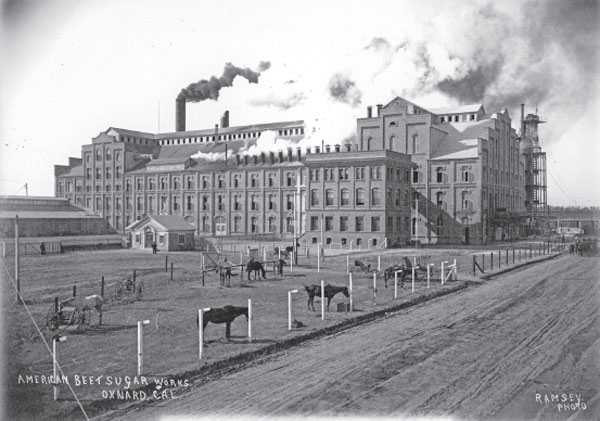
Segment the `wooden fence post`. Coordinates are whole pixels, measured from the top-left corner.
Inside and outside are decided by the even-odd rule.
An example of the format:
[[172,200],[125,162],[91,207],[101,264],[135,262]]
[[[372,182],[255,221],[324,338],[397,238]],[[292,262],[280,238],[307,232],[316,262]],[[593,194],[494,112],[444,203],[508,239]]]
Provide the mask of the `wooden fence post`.
[[104,276],[102,276],[101,281],[101,297],[104,298],[105,282]]
[[76,285],[73,285],[73,297],[76,297]]

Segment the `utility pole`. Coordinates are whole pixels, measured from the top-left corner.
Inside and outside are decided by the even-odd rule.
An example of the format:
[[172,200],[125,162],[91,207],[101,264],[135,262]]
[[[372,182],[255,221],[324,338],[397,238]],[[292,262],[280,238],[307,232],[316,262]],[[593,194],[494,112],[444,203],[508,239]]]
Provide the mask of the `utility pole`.
[[419,228],[419,213],[418,209],[419,205],[418,200],[418,195],[415,199],[415,249],[418,249],[418,240],[419,236],[418,232]]

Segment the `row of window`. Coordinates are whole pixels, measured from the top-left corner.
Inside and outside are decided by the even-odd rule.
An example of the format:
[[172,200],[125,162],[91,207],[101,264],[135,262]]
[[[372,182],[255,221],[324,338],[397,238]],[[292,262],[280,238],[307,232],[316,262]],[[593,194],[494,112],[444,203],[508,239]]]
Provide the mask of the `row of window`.
[[[310,225],[309,227],[310,231],[334,231],[334,216],[326,216],[322,218],[318,216],[310,216]],[[340,216],[338,220],[338,231],[343,232],[350,231],[349,221],[350,223],[350,217],[346,216]],[[358,232],[365,231],[365,216],[358,216],[354,218],[354,231]],[[380,217],[370,217],[370,231],[375,232],[381,231]],[[401,219],[397,216],[397,222],[398,230],[400,230],[400,225]],[[388,218],[392,220],[392,217]],[[389,229],[393,231],[393,228]]]
[[[410,198],[408,188],[402,192],[399,188],[394,192],[391,188],[387,188],[387,202],[396,206],[401,206],[401,202],[405,206],[410,206]],[[357,188],[355,191],[355,206],[366,206],[366,193],[364,188]],[[377,188],[372,188],[370,206],[378,206],[382,205],[382,196],[381,189]],[[339,206],[350,206],[350,191],[346,188],[341,188],[339,194]],[[310,207],[316,207],[321,206],[321,191],[314,189],[310,193]],[[335,194],[333,189],[325,189],[325,206],[336,206]]]
[[[348,180],[350,180],[351,168],[343,167],[338,169],[328,168],[321,169],[319,168],[309,170],[309,181],[321,181],[321,172],[323,181]],[[382,176],[382,167],[369,167],[369,171],[370,179],[375,180],[381,180]],[[366,168],[364,167],[356,167],[354,170],[354,180],[365,180]],[[398,170],[398,177],[400,177],[400,170]]]
[[453,115],[441,116],[440,119],[441,122],[456,122],[463,121],[461,122],[471,121],[475,121],[476,119],[476,114],[464,114],[460,115]]
[[[256,139],[263,133],[259,131],[252,132],[233,133],[225,134],[221,134],[202,136],[190,137],[174,139],[165,139],[158,142],[162,145],[173,145],[199,143],[209,142],[213,141],[247,139]],[[290,129],[279,130],[278,133],[280,136],[297,135],[304,135],[304,128],[294,128]]]
[[[95,157],[96,161],[101,161],[103,156],[103,151],[102,147],[97,147],[95,150]],[[109,162],[112,158],[113,151],[107,147],[104,151],[104,159]],[[121,150],[114,150],[114,158],[116,162],[121,162]],[[85,160],[86,164],[91,164],[91,152],[87,152],[84,156],[85,156]]]

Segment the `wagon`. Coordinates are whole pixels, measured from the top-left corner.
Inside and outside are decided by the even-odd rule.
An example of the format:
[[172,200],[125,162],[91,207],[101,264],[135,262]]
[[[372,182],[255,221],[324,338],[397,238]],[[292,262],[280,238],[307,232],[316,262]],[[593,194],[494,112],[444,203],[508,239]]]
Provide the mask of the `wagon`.
[[46,325],[52,332],[63,326],[63,330],[70,326],[76,326],[77,332],[85,332],[89,327],[91,317],[91,313],[89,309],[81,309],[77,307],[67,307],[65,306],[61,308],[54,305],[48,310],[46,320]]
[[112,301],[120,301],[126,299],[141,300],[143,296],[144,286],[143,282],[129,279],[122,281],[118,281],[115,285],[114,290],[112,296]]

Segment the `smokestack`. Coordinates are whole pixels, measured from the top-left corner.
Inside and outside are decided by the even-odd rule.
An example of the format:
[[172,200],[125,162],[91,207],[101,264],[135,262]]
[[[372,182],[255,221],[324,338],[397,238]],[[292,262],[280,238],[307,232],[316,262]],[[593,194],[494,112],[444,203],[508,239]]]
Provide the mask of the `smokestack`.
[[309,154],[311,154],[311,148],[309,147],[306,148],[306,152],[307,156]]
[[315,146],[315,153],[318,154],[319,154],[321,150],[319,146]]
[[275,162],[275,156],[274,152],[270,152],[269,155],[269,160],[270,164],[274,164]]
[[253,164],[256,165],[258,164],[258,157],[257,155],[253,155]]
[[347,144],[345,145],[346,149],[347,152],[351,152],[352,144]]
[[292,149],[291,147],[287,149],[287,152],[288,162],[292,162],[293,158],[293,154]]
[[226,143],[225,145],[225,166],[227,166],[228,154],[228,147]]
[[284,152],[280,151],[278,153],[279,162],[282,163],[283,161],[283,153]]
[[229,112],[227,109],[222,116],[220,122],[221,128],[228,128],[229,126]]
[[297,147],[296,150],[297,161],[300,162],[301,160],[302,155],[301,154],[301,148],[299,147]]
[[380,117],[381,115],[382,104],[377,104],[377,117]]
[[265,164],[266,162],[266,156],[264,152],[261,152],[260,155],[260,159],[262,164]]
[[521,104],[521,131],[520,135],[522,140],[524,137],[524,120],[525,116],[524,111],[525,104]]
[[372,106],[367,106],[367,118],[372,118]]
[[236,165],[240,165],[241,162],[241,158],[239,154],[236,154]]
[[248,165],[248,155],[244,155],[244,165]]
[[176,127],[175,129],[177,132],[186,130],[186,102],[185,98],[181,97],[177,97],[176,102]]
[[217,124],[215,124],[214,137],[214,141],[217,141],[218,139],[218,133],[219,125]]

